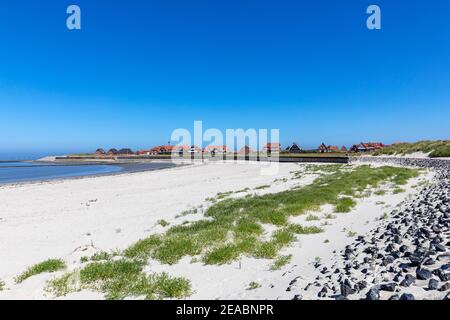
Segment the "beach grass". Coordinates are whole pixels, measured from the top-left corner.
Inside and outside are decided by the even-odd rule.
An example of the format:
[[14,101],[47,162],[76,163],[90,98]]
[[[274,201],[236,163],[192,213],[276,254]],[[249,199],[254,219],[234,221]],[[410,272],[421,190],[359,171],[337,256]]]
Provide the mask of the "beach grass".
[[163,219],[161,219],[157,221],[157,224],[162,225],[160,226],[165,227],[169,225],[170,223]]
[[270,270],[273,271],[279,270],[284,266],[289,263],[292,259],[292,255],[284,255],[276,258],[272,265],[270,266]]
[[256,282],[252,281],[253,282],[250,282],[247,288],[247,290],[254,290],[261,287],[261,284],[260,284]]
[[[293,225],[289,223],[290,217],[300,215],[312,210],[317,210],[321,205],[330,204],[334,206],[336,212],[349,212],[356,204],[354,198],[358,193],[367,189],[378,187],[380,183],[390,182],[396,185],[405,184],[409,179],[418,175],[418,171],[414,169],[391,167],[384,167],[372,168],[368,166],[360,166],[350,170],[341,170],[345,167],[341,165],[320,166],[310,165],[308,169],[317,172],[327,172],[322,174],[311,184],[301,188],[270,194],[223,200],[212,204],[205,212],[205,219],[185,225],[170,227],[166,233],[158,235],[153,235],[136,243],[125,251],[126,256],[133,258],[140,256],[146,258],[150,257],[166,264],[175,264],[184,256],[200,256],[204,264],[222,264],[231,262],[243,255],[256,257],[273,259],[281,249],[293,242],[298,234],[308,234],[322,232],[321,228],[314,226],[307,227],[299,225]],[[277,227],[270,240],[263,240],[264,224],[268,224]]]
[[105,294],[105,298],[111,300],[119,300],[128,297],[143,297],[150,300],[170,298],[183,298],[189,296],[191,292],[191,286],[189,281],[184,278],[176,277],[170,277],[167,273],[153,274],[148,275],[142,271],[145,264],[142,260],[134,259],[120,259],[100,262],[95,262],[91,263],[79,270],[66,274],[59,278],[50,281],[47,290],[53,293],[57,296],[65,295],[71,292],[86,289],[96,290]]
[[120,253],[119,251],[115,251],[110,253],[105,251],[101,251],[96,253],[90,257],[85,257],[85,256],[80,259],[80,262],[85,263],[91,261],[106,261],[111,259],[115,257],[120,255]]
[[393,194],[398,194],[406,192],[407,191],[402,188],[397,187],[398,188],[396,188],[393,190]]
[[351,210],[356,204],[355,200],[349,197],[345,197],[338,199],[338,200],[335,206],[335,212],[338,213],[346,213],[351,211]]
[[5,288],[5,282],[1,280],[0,281],[0,291],[3,291]]
[[411,154],[417,152],[421,152],[427,154],[432,158],[441,157],[450,157],[450,140],[439,140],[437,141],[421,141],[414,143],[403,143],[395,144],[379,150],[373,153],[373,155],[404,155]]
[[320,217],[317,216],[312,214],[309,214],[306,218],[305,220],[308,221],[316,221],[320,220]]
[[66,268],[66,266],[65,262],[60,259],[51,259],[47,260],[37,264],[30,267],[24,272],[15,279],[16,283],[20,283],[33,276],[36,275],[43,273],[49,273],[58,271],[62,270]]

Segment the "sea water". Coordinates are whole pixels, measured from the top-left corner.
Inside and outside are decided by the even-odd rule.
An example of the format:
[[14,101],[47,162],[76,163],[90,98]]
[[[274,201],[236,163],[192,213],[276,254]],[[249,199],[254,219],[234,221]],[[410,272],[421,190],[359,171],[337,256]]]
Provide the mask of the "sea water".
[[122,167],[113,165],[59,165],[28,162],[0,162],[0,184],[33,181],[48,180],[73,177],[80,177],[118,172],[124,169]]

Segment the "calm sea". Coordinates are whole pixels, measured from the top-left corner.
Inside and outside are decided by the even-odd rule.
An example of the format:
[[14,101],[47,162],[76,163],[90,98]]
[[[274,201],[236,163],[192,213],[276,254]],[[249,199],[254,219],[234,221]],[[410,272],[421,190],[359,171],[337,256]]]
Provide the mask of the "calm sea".
[[124,169],[120,166],[108,165],[53,165],[25,162],[0,162],[0,184],[33,181],[48,180],[73,177],[77,177],[94,175],[118,172]]

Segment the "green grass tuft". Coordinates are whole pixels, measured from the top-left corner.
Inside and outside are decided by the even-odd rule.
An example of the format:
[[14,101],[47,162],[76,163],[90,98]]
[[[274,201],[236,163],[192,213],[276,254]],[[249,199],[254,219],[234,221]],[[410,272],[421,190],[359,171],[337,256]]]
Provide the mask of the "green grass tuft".
[[170,223],[163,219],[161,219],[157,221],[157,224],[162,225],[160,226],[165,227],[169,225],[170,225]]
[[393,194],[398,194],[406,192],[407,191],[401,188],[396,188],[393,190]]
[[284,266],[290,262],[292,258],[292,255],[284,255],[286,256],[281,256],[276,259],[270,267],[270,270],[273,271],[279,270]]
[[156,235],[152,235],[145,239],[141,240],[140,240],[133,245],[127,248],[124,253],[124,256],[130,258],[137,258],[148,259],[152,251],[156,249],[160,244],[161,246],[162,241],[160,237]]
[[357,233],[353,231],[350,230],[349,232],[348,230],[347,237],[356,237],[357,235]]
[[315,226],[303,226],[296,224],[291,224],[288,226],[288,230],[289,230],[295,234],[315,234],[323,232],[323,229],[319,227]]
[[81,289],[87,289],[96,290],[104,293],[106,298],[112,300],[116,300],[123,299],[127,297],[138,297],[143,296],[147,299],[182,298],[188,296],[191,292],[190,282],[183,278],[175,278],[168,276],[166,273],[146,275],[142,270],[144,265],[140,260],[131,260],[121,259],[121,260],[102,262],[95,262],[86,266],[78,272],[69,273],[50,282],[48,290],[58,296],[65,295],[71,292]]
[[356,202],[351,198],[347,197],[343,197],[338,200],[335,207],[335,212],[340,213],[346,213],[350,212],[352,208],[356,205]]
[[258,283],[253,281],[249,283],[247,290],[254,290],[261,287],[262,286]]
[[15,279],[16,283],[20,283],[33,276],[38,274],[45,273],[55,272],[66,268],[65,262],[59,259],[49,259],[33,266],[29,268]]
[[308,221],[317,221],[321,219],[318,217],[318,216],[310,214],[310,215],[307,216],[305,220]]

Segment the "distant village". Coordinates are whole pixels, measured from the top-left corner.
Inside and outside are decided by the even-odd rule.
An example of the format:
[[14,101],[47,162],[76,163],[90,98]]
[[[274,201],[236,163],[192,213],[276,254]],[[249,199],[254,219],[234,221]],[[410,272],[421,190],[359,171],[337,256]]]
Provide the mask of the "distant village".
[[262,150],[255,150],[246,145],[237,151],[233,150],[224,145],[222,146],[209,146],[202,148],[195,146],[188,146],[184,145],[180,146],[166,145],[157,146],[147,150],[139,150],[135,152],[128,148],[118,150],[114,148],[107,150],[100,148],[96,150],[95,155],[100,157],[105,156],[147,156],[168,155],[177,154],[181,155],[188,154],[194,154],[201,153],[213,156],[216,155],[223,155],[228,153],[249,155],[261,152],[262,153],[273,154],[271,153],[288,154],[315,153],[341,154],[354,153],[365,153],[378,150],[387,146],[379,142],[361,142],[361,143],[353,145],[349,148],[345,146],[340,147],[322,143],[317,149],[309,150],[302,149],[299,144],[295,143],[283,149],[281,143],[268,143],[263,146]]

